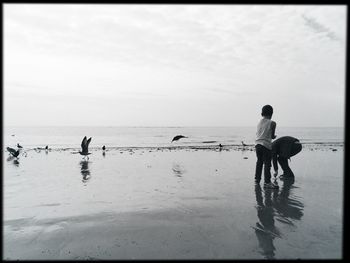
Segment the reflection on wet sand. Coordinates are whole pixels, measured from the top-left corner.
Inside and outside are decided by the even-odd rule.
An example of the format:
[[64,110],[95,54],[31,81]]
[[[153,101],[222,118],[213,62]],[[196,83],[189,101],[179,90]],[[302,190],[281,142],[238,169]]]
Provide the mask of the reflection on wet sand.
[[[291,225],[294,225],[292,220],[300,220],[303,215],[303,209],[304,205],[299,201],[290,197],[290,189],[294,182],[294,178],[290,179],[285,179],[280,193],[278,189],[266,189],[262,190],[258,183],[255,187],[255,192],[257,205],[256,206],[259,222],[256,223],[256,227],[253,227],[259,243],[260,248],[262,249],[261,254],[265,259],[273,259],[275,255],[275,247],[272,241],[277,237],[282,238],[281,233],[275,225],[275,218],[280,222]],[[262,192],[264,192],[264,199],[262,193]]]
[[89,167],[89,161],[85,160],[84,160],[80,162],[81,167],[82,181],[83,182],[85,183],[86,182],[91,178]]
[[18,158],[16,158],[13,156],[9,156],[7,159],[8,162],[13,161],[13,164],[18,167],[19,166],[19,162]]
[[300,220],[303,215],[303,210],[304,206],[303,203],[298,200],[294,197],[290,197],[290,192],[291,188],[294,183],[294,178],[286,178],[285,180],[284,178],[283,186],[279,194],[275,200],[274,198],[274,207],[278,215],[276,219],[283,223],[289,224],[290,225],[294,225],[293,221],[291,220]]
[[19,162],[16,158],[15,160],[14,158],[13,163],[15,166],[19,167]]
[[273,189],[264,189],[264,195],[265,199],[263,198],[261,186],[258,183],[255,187],[255,190],[257,206],[256,206],[259,222],[256,223],[256,227],[254,227],[257,238],[260,246],[262,250],[262,255],[267,259],[273,259],[275,254],[275,248],[273,242],[274,238],[279,235],[279,231],[275,226],[274,217],[274,213],[272,205],[272,200],[271,196],[273,191],[275,192],[279,190]]
[[186,171],[183,166],[177,163],[173,163],[173,167],[172,168],[174,175],[178,177],[182,177],[182,176]]

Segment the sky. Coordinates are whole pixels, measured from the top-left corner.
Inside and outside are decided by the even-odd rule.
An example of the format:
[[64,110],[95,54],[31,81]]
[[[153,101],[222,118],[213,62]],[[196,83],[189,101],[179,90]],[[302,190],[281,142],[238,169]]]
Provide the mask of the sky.
[[3,75],[3,113],[5,126],[233,126],[255,126],[261,117],[261,107],[269,103],[274,109],[273,119],[279,126],[344,127],[345,109],[345,74],[346,24],[347,10],[345,5],[196,5],[84,4],[3,4]]

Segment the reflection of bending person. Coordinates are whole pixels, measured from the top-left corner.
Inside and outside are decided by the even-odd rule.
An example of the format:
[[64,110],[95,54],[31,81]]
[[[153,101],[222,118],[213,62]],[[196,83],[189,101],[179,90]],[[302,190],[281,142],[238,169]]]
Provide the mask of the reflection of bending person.
[[290,136],[285,136],[275,140],[272,144],[272,154],[273,166],[275,171],[274,175],[277,176],[278,172],[278,169],[277,160],[280,165],[282,169],[284,174],[282,175],[285,177],[294,177],[294,175],[288,164],[288,159],[293,156],[300,152],[302,150],[302,146],[298,139],[295,138]]
[[278,196],[274,200],[274,206],[275,210],[279,215],[275,218],[281,222],[290,225],[294,225],[293,220],[301,220],[303,213],[304,204],[299,200],[301,199],[294,196],[290,194],[292,186],[294,183],[294,177],[284,179],[282,188]]

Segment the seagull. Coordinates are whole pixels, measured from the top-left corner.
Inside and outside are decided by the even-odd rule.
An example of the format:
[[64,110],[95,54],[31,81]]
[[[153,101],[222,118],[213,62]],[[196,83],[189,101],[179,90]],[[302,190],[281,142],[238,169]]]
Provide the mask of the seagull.
[[182,138],[189,138],[187,137],[182,135],[179,135],[175,136],[171,142],[176,141]]
[[18,143],[17,142],[17,147],[21,149],[22,148],[24,148]]
[[20,152],[19,150],[16,151],[15,149],[8,147],[7,148],[7,149],[10,153],[11,155],[17,158]]
[[247,146],[242,140],[241,142],[243,146]]
[[88,159],[89,159],[88,155],[92,153],[90,153],[89,154],[88,149],[89,143],[90,143],[92,138],[90,137],[87,141],[87,139],[86,135],[83,139],[81,145],[82,149],[81,153],[79,150],[79,152],[82,156],[83,154],[85,158],[86,155]]

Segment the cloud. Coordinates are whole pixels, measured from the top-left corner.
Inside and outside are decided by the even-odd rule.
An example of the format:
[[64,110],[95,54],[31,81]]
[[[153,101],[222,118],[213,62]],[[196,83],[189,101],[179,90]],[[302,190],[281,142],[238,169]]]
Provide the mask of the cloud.
[[341,40],[336,36],[335,32],[332,31],[328,28],[320,23],[315,19],[307,16],[303,14],[302,16],[305,21],[305,25],[312,29],[315,33],[319,34],[324,35],[330,39],[331,40],[337,41]]
[[[70,97],[79,96],[97,98],[96,103],[102,104],[112,98],[132,99],[139,98],[140,103],[148,99],[208,101],[220,101],[241,98],[240,104],[245,104],[250,95],[255,102],[270,97],[276,98],[291,95],[295,89],[298,95],[309,97],[314,92],[327,93],[331,87],[335,98],[344,91],[345,65],[346,7],[271,5],[129,5],[45,5],[7,4],[4,9],[4,36],[5,94],[18,95],[23,92],[51,97],[61,94]],[[16,81],[24,87],[13,85]]]

